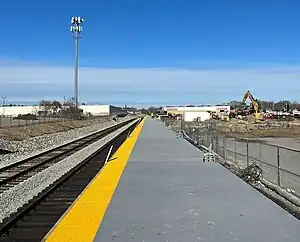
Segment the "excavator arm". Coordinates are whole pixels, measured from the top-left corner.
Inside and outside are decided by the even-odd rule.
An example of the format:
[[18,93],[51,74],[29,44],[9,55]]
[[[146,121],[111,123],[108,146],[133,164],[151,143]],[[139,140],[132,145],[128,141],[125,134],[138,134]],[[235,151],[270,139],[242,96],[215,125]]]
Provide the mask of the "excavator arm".
[[256,113],[257,112],[259,111],[259,106],[257,102],[255,100],[250,92],[251,91],[247,91],[244,96],[242,102],[245,103],[248,97],[251,102]]
[[259,106],[257,102],[255,100],[250,92],[251,91],[247,91],[244,96],[242,102],[245,103],[248,97],[251,102],[253,106],[255,113],[255,117],[257,121],[261,119],[262,118],[259,112]]

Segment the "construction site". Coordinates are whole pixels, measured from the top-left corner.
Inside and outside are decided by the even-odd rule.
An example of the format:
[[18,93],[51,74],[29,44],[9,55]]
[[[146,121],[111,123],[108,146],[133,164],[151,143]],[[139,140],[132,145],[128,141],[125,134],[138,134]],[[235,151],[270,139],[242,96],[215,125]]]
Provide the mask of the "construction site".
[[[184,133],[193,144],[201,148],[206,148],[214,153],[219,162],[223,162],[237,170],[252,169],[259,173],[260,181],[265,180],[264,184],[260,182],[261,187],[273,186],[277,187],[297,197],[300,197],[300,165],[299,161],[300,149],[300,120],[298,116],[298,110],[292,110],[287,104],[285,109],[279,110],[262,110],[257,101],[248,90],[241,100],[245,105],[248,99],[250,100],[250,105],[246,105],[241,108],[236,108],[223,106],[216,111],[217,106],[213,107],[207,106],[205,111],[194,111],[186,109],[180,112],[174,108],[169,111],[162,114],[158,113],[155,118],[161,119],[166,126],[179,134]],[[267,193],[279,193],[271,189]],[[289,207],[293,209],[292,202]]]
[[[278,137],[282,137],[287,138],[292,137],[296,137],[300,135],[300,126],[299,111],[291,108],[287,104],[285,108],[280,110],[262,110],[258,102],[252,95],[250,91],[247,91],[242,99],[243,105],[238,108],[229,106],[223,106],[171,107],[164,108],[163,114],[159,112],[157,113],[156,117],[170,123],[175,130],[182,128],[182,122],[186,123],[190,127],[197,129],[204,130],[209,126],[213,126],[213,130],[228,137],[247,137],[252,138],[257,137],[261,138]],[[249,98],[250,106],[246,103]]]

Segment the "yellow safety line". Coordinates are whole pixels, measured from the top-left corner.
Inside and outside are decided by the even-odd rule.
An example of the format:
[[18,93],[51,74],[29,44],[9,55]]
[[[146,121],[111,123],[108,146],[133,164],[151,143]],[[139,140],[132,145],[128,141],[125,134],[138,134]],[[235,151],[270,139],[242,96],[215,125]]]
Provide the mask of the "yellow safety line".
[[43,241],[53,241],[57,242],[62,241],[73,241],[88,242],[93,240],[102,221],[108,206],[112,198],[121,176],[137,140],[144,124],[144,119],[135,129],[132,133],[120,147],[107,164],[90,183],[69,209],[56,225],[48,234]]

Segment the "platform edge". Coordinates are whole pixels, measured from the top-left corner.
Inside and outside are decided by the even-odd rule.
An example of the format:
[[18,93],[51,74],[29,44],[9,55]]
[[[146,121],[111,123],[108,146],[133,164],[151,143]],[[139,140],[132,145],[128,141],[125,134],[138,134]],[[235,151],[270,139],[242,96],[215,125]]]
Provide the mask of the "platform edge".
[[[129,159],[143,127],[145,120],[144,118],[141,123],[136,127],[132,133],[119,148],[112,157],[111,161],[103,168],[98,173],[65,213],[58,221],[48,233],[43,240],[48,242],[51,241],[92,241],[96,235],[97,231],[101,224],[111,200],[118,185],[119,181]],[[99,199],[99,193],[101,193],[101,199]],[[88,219],[90,221],[86,221],[84,218]]]

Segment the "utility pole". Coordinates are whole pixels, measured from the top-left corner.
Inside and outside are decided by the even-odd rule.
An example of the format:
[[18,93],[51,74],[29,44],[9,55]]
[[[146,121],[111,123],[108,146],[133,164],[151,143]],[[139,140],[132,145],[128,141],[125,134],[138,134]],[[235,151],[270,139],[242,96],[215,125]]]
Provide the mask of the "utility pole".
[[1,120],[1,127],[4,127],[4,122],[5,110],[6,98],[8,97],[5,96],[3,96],[1,97],[3,101],[2,102],[3,108],[3,112]]
[[181,130],[183,136],[183,132],[185,131],[185,105],[182,105],[182,110],[181,125]]
[[5,112],[6,98],[8,97],[5,96],[0,97],[2,98],[3,112],[3,118],[5,116]]
[[82,27],[81,25],[84,21],[84,19],[80,17],[72,17],[70,31],[74,34],[73,37],[75,40],[75,80],[74,91],[74,95],[75,105],[77,109],[78,107],[78,50],[79,38],[81,37],[80,35],[82,31]]

